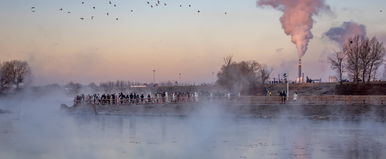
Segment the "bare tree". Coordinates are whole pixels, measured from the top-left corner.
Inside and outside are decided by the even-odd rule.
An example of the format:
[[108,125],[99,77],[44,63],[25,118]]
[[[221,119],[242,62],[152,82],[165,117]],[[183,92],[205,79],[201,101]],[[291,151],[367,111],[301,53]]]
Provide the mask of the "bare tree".
[[359,36],[354,37],[349,39],[346,43],[344,47],[343,51],[346,56],[346,63],[345,67],[353,81],[357,83],[360,81],[364,82],[370,82],[372,77],[374,78],[379,67],[383,63],[383,59],[385,55],[385,50],[382,42],[379,42],[374,36],[371,40],[367,38]]
[[100,92],[98,91],[100,90],[98,86],[98,85],[93,82],[91,83],[87,86],[90,90],[91,91],[94,93]]
[[3,92],[7,90],[11,87],[12,81],[12,77],[9,75],[8,74],[9,72],[4,70],[8,70],[9,69],[5,67],[10,67],[7,65],[1,64],[0,73],[0,93],[5,93]]
[[370,53],[371,49],[370,42],[368,38],[363,38],[360,43],[359,46],[359,56],[361,76],[362,83],[365,83],[366,81],[367,74],[369,73],[369,67],[371,59],[370,58]]
[[234,56],[230,55],[226,57],[224,57],[223,61],[224,59],[224,65],[227,66],[231,65],[233,62],[233,57]]
[[65,85],[65,88],[68,94],[74,95],[79,94],[83,86],[81,86],[83,85],[79,83],[69,82],[69,83]]
[[20,88],[20,84],[26,84],[27,81],[30,76],[31,78],[31,71],[29,66],[27,62],[23,61],[15,60],[5,62],[1,65],[0,72],[1,77],[0,78],[0,89],[3,90],[9,89],[13,87],[14,86],[16,86],[16,90]]
[[383,59],[385,55],[385,49],[383,43],[378,41],[374,36],[369,42],[370,44],[370,49],[371,47],[369,54],[369,65],[368,76],[367,81],[370,82],[372,76],[375,79],[377,71],[379,67],[383,62]]
[[335,70],[339,78],[340,83],[341,85],[343,81],[344,65],[345,53],[343,52],[338,52],[336,51],[332,56],[328,57],[328,61],[330,62],[331,66],[332,69]]
[[116,81],[116,82],[115,86],[117,91],[123,92],[127,90],[128,88],[128,87],[124,81],[118,81],[120,80]]
[[348,72],[349,76],[352,78],[353,82],[354,82],[358,83],[360,80],[359,78],[361,69],[360,66],[360,49],[362,41],[362,39],[360,36],[356,36],[352,38],[351,38],[346,42],[344,46],[343,51],[346,55],[347,56],[346,65],[345,67]]
[[270,70],[267,65],[260,65],[259,70],[261,80],[262,84],[266,84],[264,83],[269,79],[271,74],[273,70],[272,67]]
[[99,84],[99,86],[101,90],[102,91],[107,93],[111,93],[114,92],[114,82],[110,82],[112,81],[108,82],[103,82]]

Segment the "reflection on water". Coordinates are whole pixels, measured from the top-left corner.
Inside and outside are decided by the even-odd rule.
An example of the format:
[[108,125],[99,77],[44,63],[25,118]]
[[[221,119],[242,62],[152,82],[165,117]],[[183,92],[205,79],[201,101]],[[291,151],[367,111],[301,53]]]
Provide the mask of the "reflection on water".
[[4,115],[0,116],[0,154],[5,158],[145,158],[257,158],[294,158],[298,159],[313,158],[386,158],[386,124],[374,122],[312,121],[300,120],[274,119],[269,120],[259,119],[216,119],[209,117],[188,118],[159,116],[155,117],[121,116],[69,116],[62,114],[60,118],[52,117],[44,117],[31,120],[27,117],[19,119],[9,118]]

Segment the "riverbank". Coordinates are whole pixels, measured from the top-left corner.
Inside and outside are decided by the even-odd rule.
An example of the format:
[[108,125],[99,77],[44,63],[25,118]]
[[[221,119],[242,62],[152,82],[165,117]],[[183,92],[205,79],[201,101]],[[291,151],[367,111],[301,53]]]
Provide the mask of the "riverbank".
[[[80,114],[111,115],[124,115],[155,116],[189,116],[199,111],[204,111],[209,108],[212,112],[213,108],[225,115],[237,117],[268,118],[287,118],[321,120],[348,120],[352,121],[367,120],[386,121],[386,106],[383,102],[383,97],[368,97],[353,96],[349,97],[336,97],[332,98],[324,97],[304,97],[299,99],[299,101],[289,101],[286,103],[280,103],[280,98],[272,97],[255,97],[251,98],[243,97],[225,100],[218,100],[194,102],[180,103],[149,104],[113,105],[103,105],[81,104],[70,107],[62,105],[63,109],[70,113]],[[374,99],[380,99],[378,101]]]

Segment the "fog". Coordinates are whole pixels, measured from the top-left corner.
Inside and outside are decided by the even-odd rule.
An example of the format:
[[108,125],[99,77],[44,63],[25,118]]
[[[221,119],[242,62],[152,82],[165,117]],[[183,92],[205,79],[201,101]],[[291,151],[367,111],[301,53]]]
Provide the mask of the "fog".
[[10,98],[2,98],[0,102],[0,109],[12,111],[12,113],[0,114],[0,158],[13,159],[35,158],[44,159],[64,159],[71,158],[75,159],[100,158],[143,158],[147,159],[164,158],[219,158],[223,159],[232,158],[357,158],[386,158],[386,130],[385,123],[370,121],[353,122],[343,121],[315,121],[303,119],[288,119],[286,114],[276,119],[262,119],[234,117],[221,109],[221,104],[208,104],[187,117],[165,116],[116,116],[75,114],[67,114],[60,109],[60,104],[71,103],[72,99],[60,92],[52,92],[39,96],[27,93]]

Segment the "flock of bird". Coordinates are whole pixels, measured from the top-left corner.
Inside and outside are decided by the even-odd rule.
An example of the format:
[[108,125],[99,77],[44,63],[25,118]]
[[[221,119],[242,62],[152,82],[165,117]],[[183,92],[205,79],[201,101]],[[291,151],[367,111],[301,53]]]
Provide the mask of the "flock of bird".
[[[147,6],[151,8],[159,7],[163,6],[164,7],[168,6],[168,3],[166,2],[161,2],[161,0],[146,0],[144,1]],[[80,1],[80,5],[85,7],[89,7],[93,10],[97,10],[97,7],[92,5],[92,4],[85,1]],[[118,5],[114,2],[111,0],[110,0],[105,3],[108,5],[114,8],[118,7]],[[184,8],[192,8],[192,4],[179,4],[179,6],[177,7]],[[78,18],[83,21],[87,19],[93,20],[96,17],[93,15],[92,14],[89,18],[82,17]],[[57,10],[63,13],[71,14],[71,11],[65,11],[65,9],[61,8],[60,8]],[[31,6],[31,12],[34,13],[37,11],[37,7],[35,6]],[[106,16],[110,16],[113,15],[109,12],[106,12],[105,14]],[[196,11],[195,12],[199,14],[201,11],[200,9],[196,9]],[[134,10],[132,9],[131,8],[130,13],[134,13]],[[224,15],[226,15],[229,13],[226,11],[224,11]],[[114,18],[118,21],[120,19],[117,17]]]

